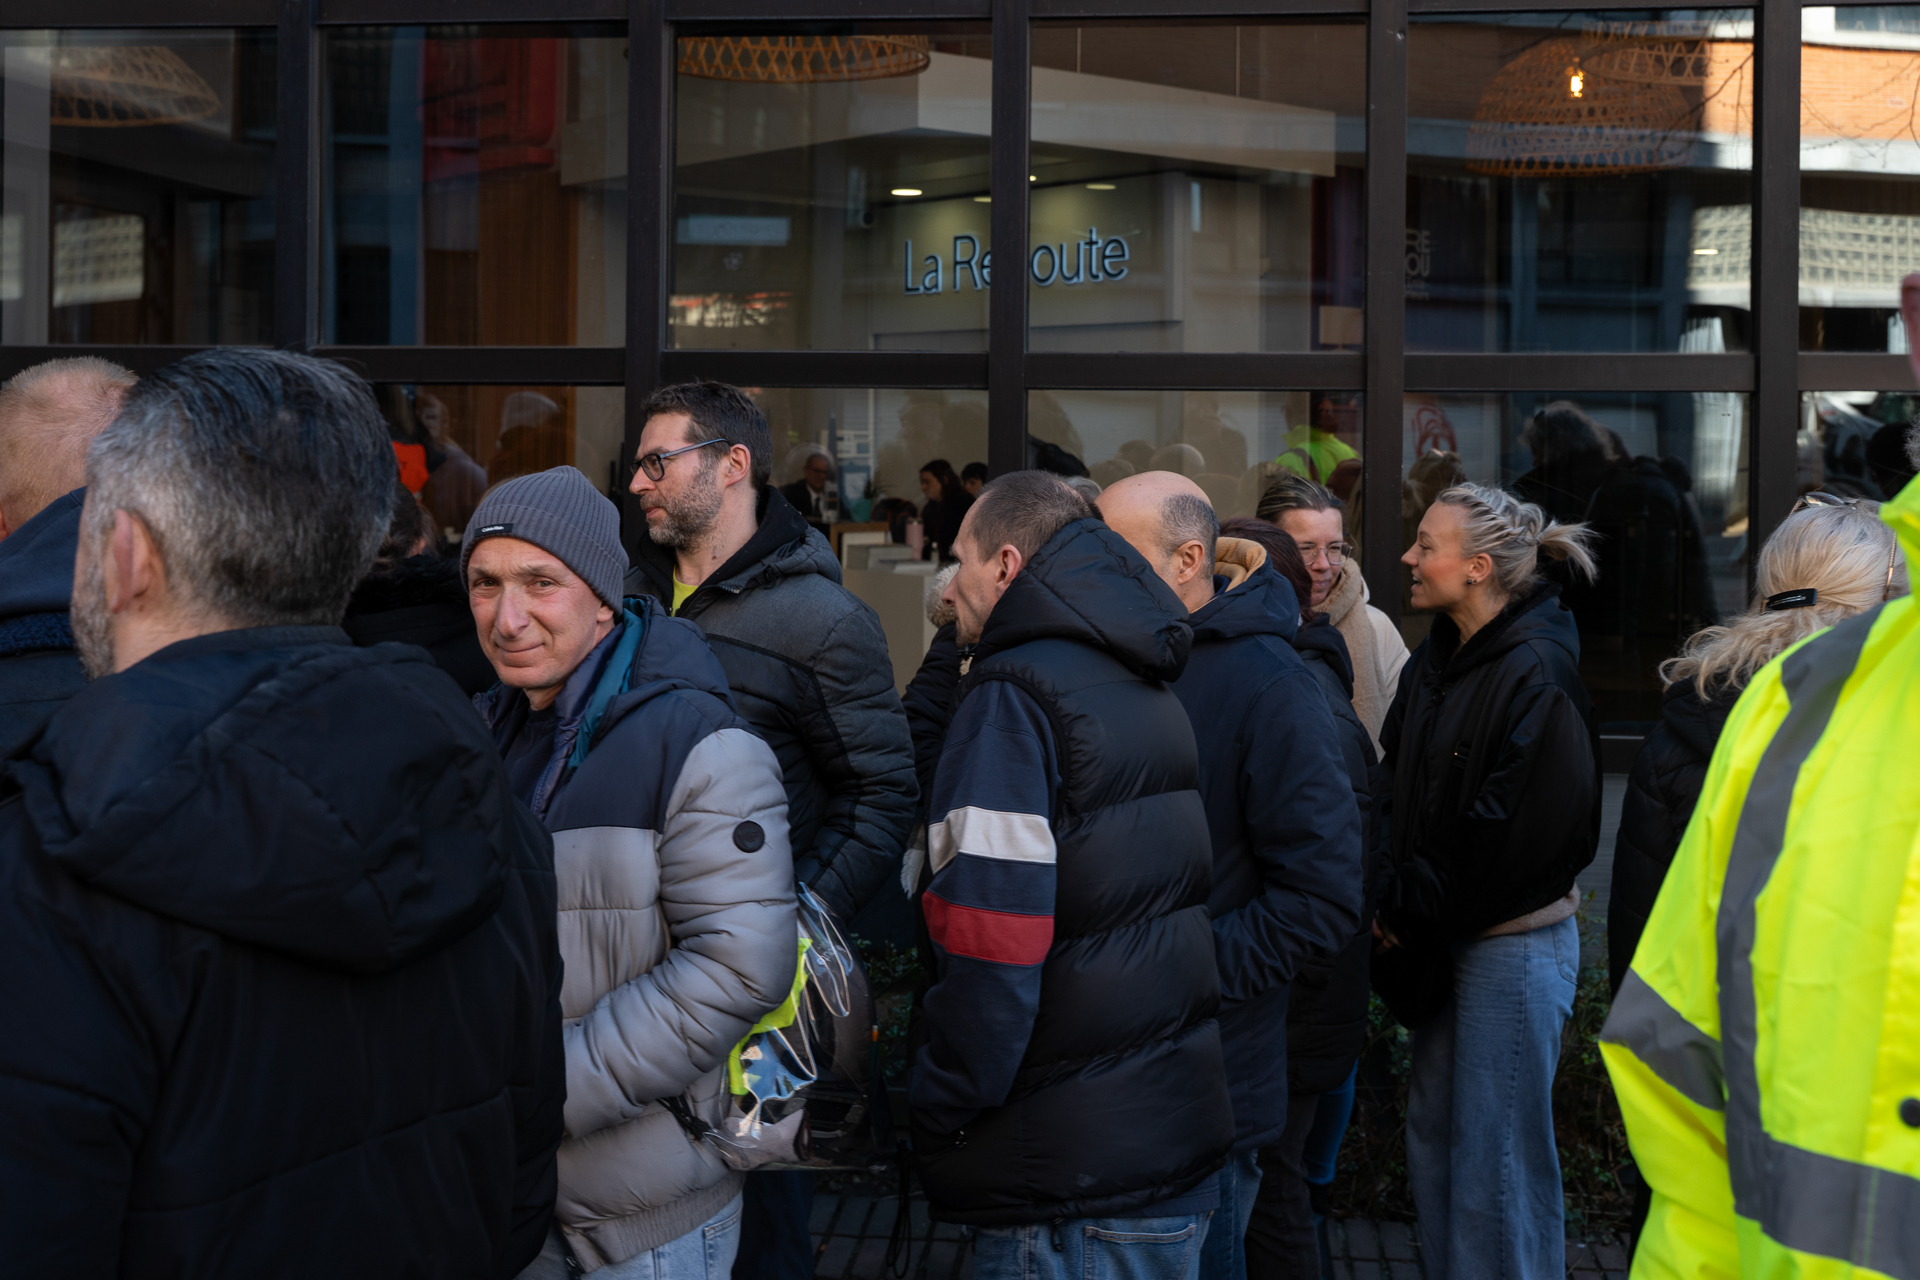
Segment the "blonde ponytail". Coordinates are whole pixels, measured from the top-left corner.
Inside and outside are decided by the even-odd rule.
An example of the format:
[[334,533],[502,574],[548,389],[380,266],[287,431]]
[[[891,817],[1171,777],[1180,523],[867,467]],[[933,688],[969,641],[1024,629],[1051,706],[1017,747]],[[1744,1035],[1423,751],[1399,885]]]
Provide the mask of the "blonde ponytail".
[[1543,552],[1554,559],[1569,562],[1577,573],[1590,581],[1597,577],[1598,565],[1590,547],[1596,536],[1586,524],[1553,522],[1538,505],[1527,503],[1498,488],[1468,483],[1445,489],[1434,501],[1460,510],[1462,518],[1462,554],[1466,557],[1487,553],[1493,564],[1493,585],[1509,598],[1522,595],[1538,582],[1538,556]]

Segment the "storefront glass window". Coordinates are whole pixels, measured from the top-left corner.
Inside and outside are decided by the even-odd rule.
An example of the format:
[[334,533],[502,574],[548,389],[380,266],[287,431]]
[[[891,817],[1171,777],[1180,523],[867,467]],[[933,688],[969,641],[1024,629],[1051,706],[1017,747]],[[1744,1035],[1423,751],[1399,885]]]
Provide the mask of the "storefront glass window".
[[1754,49],[1751,9],[1691,9],[1451,16],[1416,19],[1410,29],[1406,278],[1408,349],[1426,351],[1741,351],[1749,345]]
[[1065,474],[1084,473],[1103,487],[1144,470],[1170,471],[1191,477],[1208,495],[1220,519],[1253,514],[1266,487],[1285,472],[1320,481],[1347,505],[1343,519],[1349,542],[1359,543],[1361,502],[1361,395],[1357,392],[1262,391],[1040,390],[1029,395],[1029,464]]
[[329,29],[324,36],[326,81],[320,329],[326,342],[353,345],[618,345],[624,342],[627,76],[626,39],[603,28],[488,26]]
[[0,201],[0,343],[35,345],[52,343],[171,344],[259,343],[271,340],[274,256],[275,41],[271,30],[26,30],[0,33],[0,118],[4,118],[4,197]]
[[1169,21],[1088,24],[1038,23],[1033,32],[1030,252],[1030,346],[1042,351],[1289,351],[1357,349],[1362,337],[1365,38],[1363,25],[1288,22],[1203,24]]
[[1797,493],[1821,490],[1842,496],[1890,502],[1912,478],[1915,469],[1906,447],[1907,438],[1920,418],[1920,395],[1912,391],[1828,391],[1802,393],[1800,429],[1797,435]]
[[427,385],[383,383],[375,385],[375,396],[388,423],[403,481],[420,496],[447,543],[457,544],[479,499],[489,487],[510,477],[571,464],[619,502],[631,469],[621,464],[626,392],[621,387]]
[[672,346],[683,348],[978,350],[986,349],[989,228],[990,41],[985,26],[961,24],[862,24],[827,34],[738,33],[682,35],[677,41],[675,193],[669,322]]
[[[1582,674],[1604,732],[1643,732],[1658,718],[1661,689],[1656,670],[1692,633],[1746,606],[1749,407],[1744,393],[1608,393],[1560,396],[1548,393],[1409,394],[1405,400],[1403,541],[1410,546],[1425,512],[1440,491],[1462,481],[1498,486],[1542,507],[1553,520],[1588,522],[1600,535],[1598,581],[1584,584],[1550,562],[1544,571],[1564,585],[1563,600],[1574,612],[1580,630]],[[1410,646],[1424,637],[1432,618],[1412,613],[1405,573],[1401,576],[1403,626]]]
[[1799,278],[1801,348],[1810,350],[1905,353],[1910,345],[1898,309],[1900,279],[1920,265],[1920,128],[1920,6],[1808,7],[1802,10]]

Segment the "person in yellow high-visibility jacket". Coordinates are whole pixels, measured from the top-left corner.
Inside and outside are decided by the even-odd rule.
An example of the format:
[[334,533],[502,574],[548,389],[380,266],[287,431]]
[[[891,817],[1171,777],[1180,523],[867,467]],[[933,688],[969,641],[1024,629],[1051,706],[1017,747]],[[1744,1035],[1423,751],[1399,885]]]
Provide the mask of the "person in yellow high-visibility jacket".
[[[1632,1266],[1634,1277],[1834,1277],[1858,1273],[1920,1278],[1920,784],[1920,604],[1904,596],[1791,647],[1753,679],[1720,738],[1704,789],[1602,1035],[1602,1048],[1627,1124],[1633,1153],[1655,1194]],[[1920,484],[1882,511],[1912,566],[1920,566]],[[1910,325],[1920,319],[1920,275],[1905,285]]]

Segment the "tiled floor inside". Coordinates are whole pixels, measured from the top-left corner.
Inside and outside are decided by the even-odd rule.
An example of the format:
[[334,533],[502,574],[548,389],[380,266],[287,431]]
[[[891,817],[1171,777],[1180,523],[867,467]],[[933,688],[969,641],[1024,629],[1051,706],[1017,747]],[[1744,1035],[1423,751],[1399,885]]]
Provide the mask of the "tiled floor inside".
[[[822,1194],[816,1198],[811,1224],[816,1246],[816,1276],[821,1280],[892,1280],[885,1254],[897,1219],[897,1198]],[[1422,1274],[1411,1225],[1350,1219],[1333,1223],[1332,1233],[1336,1280],[1419,1280]],[[960,1228],[928,1222],[924,1200],[913,1200],[911,1258],[903,1274],[911,1280],[971,1280],[971,1258]],[[1628,1258],[1616,1242],[1567,1241],[1568,1275],[1583,1280],[1626,1280]]]

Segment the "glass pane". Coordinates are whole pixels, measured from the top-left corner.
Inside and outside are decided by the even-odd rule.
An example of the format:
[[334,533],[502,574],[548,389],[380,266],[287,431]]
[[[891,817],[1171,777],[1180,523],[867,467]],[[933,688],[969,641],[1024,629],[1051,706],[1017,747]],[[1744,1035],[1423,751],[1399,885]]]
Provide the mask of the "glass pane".
[[803,513],[830,535],[843,563],[843,584],[878,613],[886,636],[897,683],[902,689],[918,668],[936,630],[927,617],[925,591],[941,560],[933,543],[943,524],[939,508],[948,507],[950,517],[962,516],[978,481],[962,481],[969,496],[946,495],[935,478],[922,472],[929,463],[945,462],[957,477],[974,463],[983,476],[987,454],[987,395],[981,390],[821,389],[748,388],[769,420],[775,449],[772,480]]
[[1920,265],[1920,135],[1916,135],[1915,104],[1920,101],[1920,6],[1825,7],[1802,9],[1799,271],[1800,346],[1811,351],[1906,352],[1910,345],[1897,307],[1902,276]]
[[1359,24],[1272,22],[1246,25],[1186,23],[1035,24],[1033,34],[1030,346],[1047,351],[1297,351],[1357,348],[1361,339],[1366,34]]
[[1409,49],[1409,157],[1406,268],[1408,349],[1428,351],[1736,351],[1748,349],[1754,52],[1751,9],[1685,9],[1432,17],[1413,21]]
[[685,36],[677,41],[674,249],[669,318],[672,346],[684,348],[985,350],[989,230],[990,40],[982,24],[840,26],[834,35],[759,33]]
[[4,118],[4,198],[0,202],[0,342],[12,344],[78,343],[184,344],[263,343],[271,341],[274,256],[275,41],[271,30],[0,31],[0,118]]
[[629,470],[620,463],[624,433],[625,391],[619,387],[426,385],[379,383],[374,389],[400,460],[403,479],[418,493],[448,542],[457,543],[484,491],[509,477],[566,465],[574,466],[620,504]]
[[1801,423],[1797,438],[1797,494],[1821,490],[1839,495],[1885,501],[1893,499],[1913,477],[1914,467],[1905,445],[1914,423],[1920,420],[1920,396],[1911,391],[1803,392],[1801,399]]
[[1029,464],[1070,474],[1079,462],[1102,488],[1129,475],[1151,470],[1173,471],[1193,479],[1208,495],[1220,519],[1254,515],[1264,489],[1283,471],[1303,475],[1325,484],[1346,503],[1346,538],[1357,545],[1361,508],[1361,397],[1359,392],[1162,391],[1091,391],[1043,390],[1029,393]]
[[[1561,521],[1586,521],[1601,535],[1597,582],[1580,583],[1551,561],[1543,570],[1564,585],[1563,600],[1574,613],[1581,633],[1581,671],[1604,732],[1644,732],[1658,719],[1661,689],[1656,670],[1694,631],[1746,606],[1748,405],[1742,393],[1608,393],[1564,397],[1538,393],[1408,394],[1405,403],[1404,543],[1411,545],[1426,509],[1441,490],[1463,480],[1506,488]],[[1411,613],[1408,578],[1402,573],[1403,630],[1411,647],[1426,635],[1432,617]]]
[[600,28],[488,27],[333,28],[323,34],[327,83],[320,330],[329,343],[381,345],[619,345],[624,341],[627,71],[625,38]]

